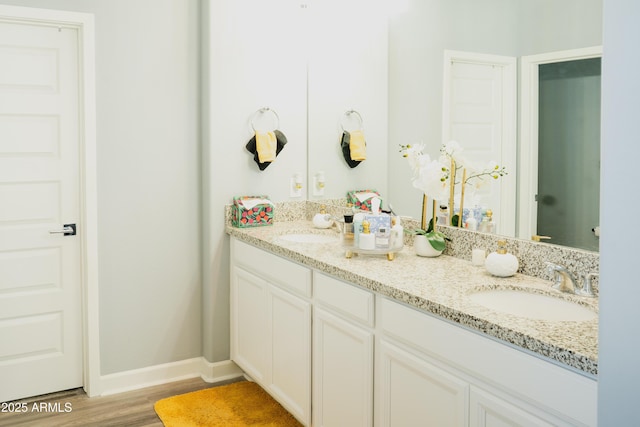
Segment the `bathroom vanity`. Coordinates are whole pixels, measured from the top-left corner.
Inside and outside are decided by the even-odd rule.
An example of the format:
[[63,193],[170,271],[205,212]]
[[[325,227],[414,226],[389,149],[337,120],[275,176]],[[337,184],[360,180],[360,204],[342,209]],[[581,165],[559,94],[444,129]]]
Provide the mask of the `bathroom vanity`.
[[[226,228],[231,237],[231,359],[305,425],[324,426],[508,426],[596,426],[597,390],[597,300],[554,294],[548,281],[519,274],[509,278],[495,278],[470,262],[456,257],[420,258],[407,246],[390,262],[385,257],[361,255],[346,259],[335,230],[314,230],[309,221],[293,221],[255,229]],[[497,289],[549,296],[587,309],[585,318],[574,318],[544,319],[544,315],[511,313],[488,308],[472,296]],[[323,239],[286,239],[286,235],[323,234]]]

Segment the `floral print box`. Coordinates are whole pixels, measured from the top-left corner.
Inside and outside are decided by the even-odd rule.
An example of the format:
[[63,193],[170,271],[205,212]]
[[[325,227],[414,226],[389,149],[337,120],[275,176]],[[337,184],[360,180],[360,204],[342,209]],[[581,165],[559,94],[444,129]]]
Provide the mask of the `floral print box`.
[[273,203],[269,200],[267,196],[237,196],[233,198],[233,204],[231,208],[232,224],[235,227],[241,228],[271,225],[273,224],[274,208]]
[[347,203],[359,210],[366,211],[371,211],[372,209],[371,203],[373,198],[376,197],[380,198],[380,194],[375,190],[355,190],[347,192]]

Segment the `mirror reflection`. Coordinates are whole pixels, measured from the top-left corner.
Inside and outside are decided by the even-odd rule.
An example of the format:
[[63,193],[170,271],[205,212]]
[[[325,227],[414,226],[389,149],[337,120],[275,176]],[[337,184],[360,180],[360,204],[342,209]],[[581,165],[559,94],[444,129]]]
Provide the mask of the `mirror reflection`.
[[[411,171],[398,151],[398,145],[422,142],[430,156],[438,155],[441,144],[455,138],[464,148],[476,142],[473,132],[456,134],[445,122],[449,113],[443,111],[444,85],[444,52],[451,51],[515,58],[517,82],[521,80],[523,58],[600,46],[602,27],[602,0],[483,0],[406,0],[404,10],[390,15],[388,31],[388,113],[387,170],[379,173],[387,176],[386,183],[377,185],[386,202],[390,202],[398,214],[420,218],[422,194],[411,186]],[[491,158],[508,168],[509,174],[502,182],[513,184],[515,200],[510,208],[500,211],[499,207],[504,201],[491,201],[491,210],[501,212],[497,223],[512,224],[507,229],[498,227],[499,233],[526,239],[535,234],[550,236],[548,242],[590,250],[598,250],[598,239],[591,230],[598,226],[599,177],[599,77],[594,72],[599,66],[599,53],[590,52],[584,57],[589,69],[580,77],[566,78],[572,88],[566,91],[574,106],[567,106],[559,99],[548,99],[549,91],[556,96],[563,91],[549,90],[549,82],[560,84],[554,78],[576,67],[566,61],[553,70],[551,65],[542,67],[540,87],[542,104],[525,106],[539,112],[540,126],[548,126],[523,137],[522,115],[523,89],[518,83],[513,114],[515,132],[502,141],[513,150],[510,158]],[[338,185],[327,185],[326,199],[339,198],[356,187],[346,179]],[[529,155],[530,145],[522,146],[523,140],[542,134],[540,153]],[[564,126],[565,132],[576,136],[570,141],[561,141],[558,136],[547,136],[547,127],[558,130]],[[310,172],[326,168],[326,159],[310,156],[308,166]],[[564,166],[558,162],[571,162],[581,170],[569,178]],[[580,78],[591,86],[588,93],[576,95],[575,88],[585,85]],[[579,105],[589,115],[577,116],[575,111],[561,109]],[[568,117],[574,121],[574,125],[558,125],[558,120]],[[564,193],[551,194],[547,187],[557,188],[561,182]],[[542,209],[550,207],[556,212],[548,213]],[[571,205],[571,209],[562,206],[561,201]],[[310,153],[314,143],[310,135]]]

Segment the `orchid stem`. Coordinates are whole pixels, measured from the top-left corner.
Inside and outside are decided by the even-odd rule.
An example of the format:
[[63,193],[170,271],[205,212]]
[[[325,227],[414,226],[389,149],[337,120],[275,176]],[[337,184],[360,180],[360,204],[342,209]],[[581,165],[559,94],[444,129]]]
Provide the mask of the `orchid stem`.
[[450,218],[453,218],[454,212],[454,201],[455,183],[456,167],[454,159],[452,157],[451,162],[450,177],[450,191],[449,206],[449,210]]
[[426,221],[427,205],[428,199],[426,194],[424,194],[423,197],[422,207],[422,211],[421,228],[426,231],[427,230]]
[[436,201],[437,200],[433,199],[432,204],[432,225],[432,231],[435,232],[436,232]]
[[460,208],[458,220],[458,227],[460,228],[462,227],[463,217],[464,198],[465,192],[465,185],[467,172],[466,168],[464,169],[463,170],[463,175],[461,189]]

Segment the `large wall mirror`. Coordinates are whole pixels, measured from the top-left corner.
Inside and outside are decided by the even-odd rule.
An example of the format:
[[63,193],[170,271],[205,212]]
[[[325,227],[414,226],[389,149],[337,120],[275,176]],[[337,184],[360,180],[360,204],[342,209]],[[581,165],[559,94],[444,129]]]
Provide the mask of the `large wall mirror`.
[[[419,218],[421,210],[421,193],[411,186],[411,172],[398,151],[399,144],[423,142],[429,155],[437,155],[443,140],[443,70],[444,52],[449,50],[515,57],[520,65],[522,58],[593,47],[602,45],[602,0],[405,0],[397,3],[399,10],[391,12],[389,19],[388,60],[388,135],[386,183],[378,185],[385,199],[399,214]],[[599,180],[599,105],[597,105],[596,120],[590,119],[591,127],[575,132],[579,138],[596,135],[597,149],[583,155],[590,156],[586,174],[591,181],[586,182],[581,178],[571,184],[561,176],[554,179],[567,181],[566,195],[574,195],[583,187],[592,188]],[[503,179],[516,180],[520,197],[520,183],[531,177],[519,175],[529,169],[522,165],[523,153],[520,144],[520,107],[521,93],[518,93],[517,135],[511,143],[516,145],[518,154],[516,164],[510,166],[511,173]],[[580,162],[578,158],[571,156],[571,147],[555,147],[553,141],[542,155],[547,159],[558,159],[567,155]],[[550,243],[598,251],[597,238],[592,236],[592,241],[557,240]],[[521,224],[532,219],[522,216],[519,206],[514,214],[516,226],[513,237],[532,238]],[[341,198],[353,185],[347,181],[331,186],[327,189],[327,198]],[[596,226],[598,218],[590,214],[598,209],[590,206],[570,215],[587,217],[582,228]],[[545,70],[542,74],[547,80],[566,72],[559,66],[556,70]],[[541,120],[559,117],[561,112],[539,111]],[[594,63],[590,61],[586,70],[577,72],[583,76],[593,77]],[[317,169],[317,159],[310,155],[308,162],[309,173]],[[594,98],[599,103],[599,76],[594,87]],[[551,99],[551,104],[557,109],[561,104]],[[551,203],[555,198],[546,196],[543,201]],[[580,99],[579,103],[585,104],[593,99]],[[310,194],[309,199],[318,199]]]

